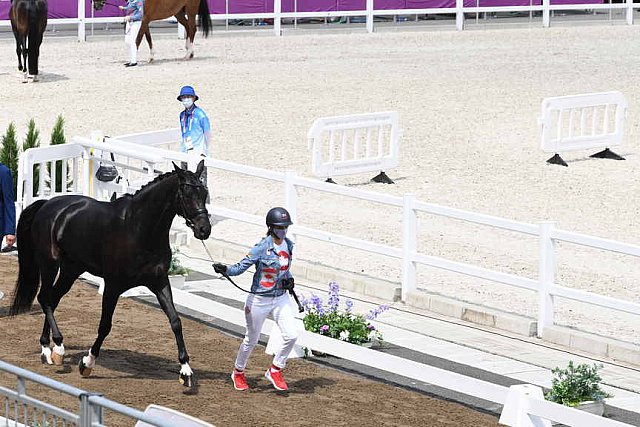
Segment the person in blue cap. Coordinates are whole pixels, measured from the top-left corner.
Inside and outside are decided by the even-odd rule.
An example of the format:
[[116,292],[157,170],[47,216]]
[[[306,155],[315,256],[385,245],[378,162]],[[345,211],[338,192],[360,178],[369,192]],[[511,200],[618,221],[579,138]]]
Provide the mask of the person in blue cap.
[[[204,157],[208,156],[210,133],[211,129],[209,119],[205,111],[194,103],[199,99],[192,86],[183,86],[180,91],[177,100],[181,102],[184,108],[179,117],[180,121],[181,133],[180,150],[182,152]],[[202,179],[203,183],[207,186],[207,174],[203,174]],[[187,168],[187,164],[183,162],[182,167]]]
[[8,167],[0,162],[0,245],[4,238],[6,241],[6,247],[1,250],[5,252],[13,250],[16,239],[15,233],[16,227],[16,216],[12,174]]

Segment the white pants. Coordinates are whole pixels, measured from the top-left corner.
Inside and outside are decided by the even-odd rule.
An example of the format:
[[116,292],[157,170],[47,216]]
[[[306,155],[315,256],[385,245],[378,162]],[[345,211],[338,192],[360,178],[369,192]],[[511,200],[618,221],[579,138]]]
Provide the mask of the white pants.
[[238,354],[235,362],[235,368],[241,371],[245,369],[249,357],[259,338],[262,327],[268,315],[271,313],[282,334],[283,343],[281,348],[274,354],[273,364],[279,368],[284,368],[288,357],[296,342],[298,335],[296,323],[289,295],[285,294],[278,297],[267,297],[250,294],[245,304],[245,315],[247,327],[246,333],[243,341],[240,346]]
[[125,39],[125,44],[127,45],[129,52],[129,63],[137,63],[137,53],[136,40],[139,30],[141,26],[141,21],[136,21],[134,22],[128,22],[126,26]]

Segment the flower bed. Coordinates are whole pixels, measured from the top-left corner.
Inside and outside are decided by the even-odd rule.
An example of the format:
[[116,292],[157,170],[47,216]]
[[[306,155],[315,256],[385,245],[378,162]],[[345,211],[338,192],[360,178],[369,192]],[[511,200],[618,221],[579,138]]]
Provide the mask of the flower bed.
[[371,343],[382,342],[383,338],[381,333],[369,322],[376,319],[380,314],[389,309],[388,305],[381,305],[370,311],[366,315],[353,313],[353,300],[345,299],[344,308],[340,309],[339,285],[334,282],[329,283],[328,299],[325,305],[322,298],[313,294],[309,299],[302,297],[302,304],[305,308],[304,325],[306,330],[358,345],[366,345]]

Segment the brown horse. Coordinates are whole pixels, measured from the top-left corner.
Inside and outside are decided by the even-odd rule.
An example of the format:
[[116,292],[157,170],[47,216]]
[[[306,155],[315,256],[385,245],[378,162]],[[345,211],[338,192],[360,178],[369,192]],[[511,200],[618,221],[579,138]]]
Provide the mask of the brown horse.
[[200,25],[205,37],[207,37],[211,27],[211,23],[207,0],[146,0],[144,4],[144,9],[141,27],[137,36],[136,42],[136,46],[139,47],[143,36],[149,31],[149,23],[153,21],[165,19],[174,16],[180,24],[184,26],[186,30],[186,48],[187,52],[184,59],[190,59],[194,57],[193,44],[196,32],[196,14],[199,17]]
[[46,0],[12,0],[9,13],[13,33],[16,40],[16,51],[18,58],[18,70],[24,72],[23,82],[27,82],[30,77],[34,81],[38,81],[38,62],[40,47],[47,24],[48,5]]

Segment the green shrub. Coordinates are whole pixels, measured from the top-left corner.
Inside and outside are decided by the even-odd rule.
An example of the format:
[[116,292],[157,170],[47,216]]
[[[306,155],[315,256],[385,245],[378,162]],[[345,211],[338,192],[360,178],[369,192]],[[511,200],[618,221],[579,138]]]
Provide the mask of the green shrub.
[[596,364],[590,365],[584,364],[574,365],[571,360],[565,370],[557,367],[552,370],[554,376],[552,380],[552,389],[545,395],[545,399],[568,406],[576,406],[580,403],[586,401],[599,401],[611,396],[600,389],[601,378],[597,371],[602,368],[602,364]]
[[168,272],[168,275],[172,276],[173,275],[183,275],[185,276],[189,274],[189,270],[181,265],[179,258],[177,256],[179,253],[179,249],[175,248],[172,251],[172,256]]
[[[40,132],[36,127],[35,122],[32,118],[28,124],[27,134],[24,141],[22,145],[22,151],[24,152],[31,148],[36,148],[40,146]],[[39,165],[35,165],[33,173],[33,196],[37,195],[39,187]]]
[[[52,146],[66,143],[66,139],[64,133],[64,124],[65,122],[63,117],[60,114],[57,118],[51,134],[51,138],[50,143]],[[55,161],[56,180],[54,190],[56,192],[62,192],[63,187],[62,184],[62,161]],[[71,181],[69,174],[70,172],[67,168],[67,175],[65,178],[66,185],[70,185]],[[50,167],[48,168],[49,176],[51,176],[51,172]]]
[[16,200],[17,194],[18,168],[18,146],[16,136],[16,130],[15,125],[12,121],[9,125],[5,133],[2,138],[2,145],[0,148],[0,162],[9,168],[12,174],[14,193],[14,200]]

